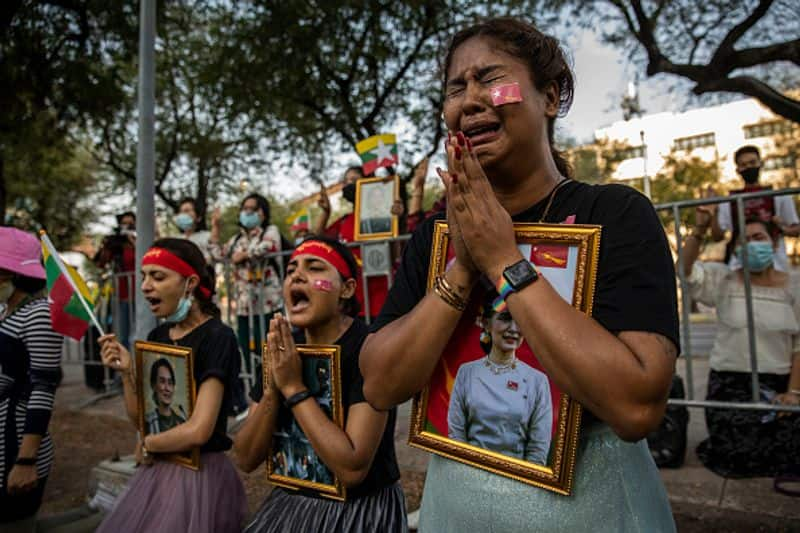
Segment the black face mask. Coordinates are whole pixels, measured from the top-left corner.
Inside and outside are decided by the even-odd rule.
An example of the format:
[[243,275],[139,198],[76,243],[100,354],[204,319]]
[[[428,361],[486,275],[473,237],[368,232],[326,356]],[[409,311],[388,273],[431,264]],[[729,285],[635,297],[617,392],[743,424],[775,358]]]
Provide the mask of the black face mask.
[[353,204],[355,200],[356,188],[356,183],[349,183],[343,187],[342,191],[342,195],[344,199]]
[[740,173],[743,179],[747,184],[752,185],[757,183],[759,178],[760,167],[752,167],[742,170]]

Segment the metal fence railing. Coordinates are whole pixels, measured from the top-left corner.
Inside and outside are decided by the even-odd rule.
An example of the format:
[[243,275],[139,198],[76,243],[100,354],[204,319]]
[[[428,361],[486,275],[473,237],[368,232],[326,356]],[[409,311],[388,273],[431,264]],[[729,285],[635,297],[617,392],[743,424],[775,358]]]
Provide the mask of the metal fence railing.
[[[752,410],[800,412],[800,407],[768,404],[760,402],[759,360],[756,342],[751,279],[747,268],[742,271],[745,298],[752,397],[751,402],[718,402],[695,399],[695,356],[692,349],[691,309],[692,301],[684,268],[684,254],[683,237],[686,231],[681,222],[681,211],[703,205],[735,203],[738,227],[745,228],[745,202],[751,199],[800,194],[800,187],[777,190],[768,190],[731,196],[688,200],[656,205],[655,210],[670,214],[674,227],[674,237],[677,250],[677,272],[680,303],[681,347],[686,383],[687,399],[670,399],[671,404],[702,408],[727,408]],[[242,371],[240,376],[244,381],[246,395],[259,376],[256,371],[260,366],[261,359],[257,339],[264,340],[267,325],[264,312],[254,312],[253,306],[243,310],[236,307],[238,288],[234,280],[232,265],[228,260],[217,264],[218,280],[218,301],[223,313],[223,320],[238,332],[239,317],[243,317],[248,325],[249,337],[246,350],[242,352]],[[115,288],[104,304],[95,307],[105,309],[101,322],[122,339],[129,339],[135,330],[134,294],[137,289],[133,273],[114,274],[107,282]],[[411,235],[403,235],[396,238],[346,244],[352,248],[359,248],[362,265],[362,286],[366,287],[368,278],[375,276],[385,276],[391,286],[393,261],[392,246],[401,246]],[[249,290],[255,292],[255,309],[262,310],[265,299],[267,265],[272,265],[282,286],[285,265],[292,250],[265,255],[261,263],[254,266],[255,277],[248,284]],[[100,365],[96,342],[83,342],[77,345],[65,346],[64,364]],[[369,293],[364,290],[365,319],[369,324]],[[107,388],[112,382],[112,376],[106,371],[104,382]],[[746,243],[745,231],[739,231],[739,244]],[[747,247],[743,246],[743,258],[746,262]],[[129,298],[120,298],[120,292],[126,292]]]
[[742,262],[747,263],[747,252],[745,228],[745,202],[752,199],[800,194],[800,187],[738,194],[731,196],[687,200],[656,205],[655,210],[671,213],[674,226],[678,260],[677,273],[679,284],[681,319],[681,352],[685,359],[687,400],[670,399],[671,404],[708,408],[733,408],[737,409],[800,412],[800,406],[788,406],[760,403],[760,385],[758,367],[758,352],[756,342],[751,277],[748,269],[742,268],[747,326],[751,381],[752,402],[719,402],[694,399],[694,388],[693,355],[691,348],[691,330],[690,313],[692,305],[688,283],[684,268],[685,263],[681,217],[681,210],[707,205],[722,204],[731,202],[735,204],[737,220],[733,223],[742,230],[738,232],[739,243],[742,247]]

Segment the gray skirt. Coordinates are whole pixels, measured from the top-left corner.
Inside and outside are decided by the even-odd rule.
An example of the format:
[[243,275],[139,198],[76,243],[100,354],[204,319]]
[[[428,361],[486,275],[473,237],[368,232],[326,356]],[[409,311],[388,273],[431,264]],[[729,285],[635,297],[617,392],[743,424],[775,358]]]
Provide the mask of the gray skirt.
[[408,531],[406,517],[404,497],[399,481],[372,494],[342,502],[292,493],[281,488],[274,489],[257,512],[251,523],[245,528],[245,533],[282,533],[286,532],[321,533],[335,532],[340,533],[404,533]]
[[247,512],[247,503],[244,487],[234,466],[223,452],[201,454],[201,468],[197,471],[168,462],[157,461],[151,466],[140,466],[110,513],[105,518],[96,531],[100,533],[120,533],[124,532],[161,533],[189,532],[196,533],[239,533]]
[[665,489],[644,440],[634,443],[623,442],[603,423],[584,428],[579,442],[572,496],[564,496],[438,456],[431,457],[425,483],[420,520],[420,533],[475,532],[574,532],[591,531],[638,532],[675,532],[675,527]]

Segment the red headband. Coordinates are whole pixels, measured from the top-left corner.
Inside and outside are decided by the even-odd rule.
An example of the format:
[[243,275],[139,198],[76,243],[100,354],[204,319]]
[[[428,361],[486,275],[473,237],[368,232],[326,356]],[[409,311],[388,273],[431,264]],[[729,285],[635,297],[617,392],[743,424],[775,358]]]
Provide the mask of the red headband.
[[351,271],[346,262],[340,253],[327,243],[315,240],[304,241],[300,246],[298,246],[291,256],[290,261],[299,255],[308,254],[324,260],[330,263],[345,279],[354,278],[356,277],[355,273]]
[[[202,279],[193,267],[176,255],[169,251],[163,248],[154,247],[149,249],[142,259],[142,266],[147,265],[155,265],[170,269],[185,277],[195,275],[200,279],[202,284]],[[206,298],[211,298],[211,291],[209,288],[199,285],[200,293]]]

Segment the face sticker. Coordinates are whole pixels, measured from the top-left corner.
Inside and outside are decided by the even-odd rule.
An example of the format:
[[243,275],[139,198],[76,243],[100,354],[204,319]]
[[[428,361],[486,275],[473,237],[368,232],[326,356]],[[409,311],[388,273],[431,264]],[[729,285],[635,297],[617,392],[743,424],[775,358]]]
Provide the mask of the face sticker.
[[521,102],[522,100],[519,84],[516,82],[507,84],[499,85],[491,89],[491,98],[494,106],[499,106],[508,104]]
[[323,292],[331,292],[333,289],[333,284],[329,280],[321,279],[313,281],[312,286],[313,288]]

